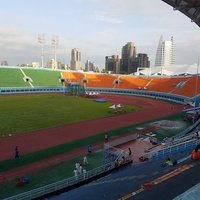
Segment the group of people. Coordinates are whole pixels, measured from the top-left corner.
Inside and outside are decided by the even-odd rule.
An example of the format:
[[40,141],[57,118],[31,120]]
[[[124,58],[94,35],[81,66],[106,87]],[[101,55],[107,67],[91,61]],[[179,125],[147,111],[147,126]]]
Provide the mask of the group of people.
[[122,157],[119,161],[119,159],[116,160],[114,165],[116,165],[113,167],[117,168],[122,165],[125,164],[126,160],[124,156],[122,156]]
[[[75,165],[74,174],[74,175],[77,180],[79,175],[83,175],[83,176],[85,180],[87,172],[85,168],[83,168],[81,164],[77,162]],[[83,165],[87,165],[88,163],[87,157],[85,155],[83,158]]]
[[132,153],[131,148],[128,148],[128,156],[124,157],[126,156],[122,156],[122,157],[123,158],[119,159],[116,160],[114,166],[115,164],[115,168],[117,168],[122,165],[126,163],[128,161],[132,160]]

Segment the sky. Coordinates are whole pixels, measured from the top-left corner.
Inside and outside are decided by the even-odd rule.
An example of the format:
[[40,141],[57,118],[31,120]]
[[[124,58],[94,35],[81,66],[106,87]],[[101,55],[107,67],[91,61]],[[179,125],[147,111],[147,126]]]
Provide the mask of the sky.
[[70,56],[72,48],[78,48],[81,52],[83,66],[87,59],[93,61],[100,69],[105,67],[105,56],[116,55],[121,55],[122,46],[129,42],[135,42],[137,49],[137,53],[148,53],[152,68],[154,66],[157,47],[161,34],[164,40],[169,40],[173,35],[176,47],[176,63],[179,68],[187,71],[196,70],[200,47],[200,28],[187,17],[178,11],[174,11],[172,7],[160,0],[63,0],[0,0],[1,5],[0,20],[0,61],[7,60],[9,65],[15,65],[25,63],[40,62],[40,46],[38,42],[38,35],[43,33],[45,35],[44,58],[45,63],[54,57],[53,47],[51,42],[53,35],[57,36],[59,40],[57,50],[57,59],[65,64],[70,64]]

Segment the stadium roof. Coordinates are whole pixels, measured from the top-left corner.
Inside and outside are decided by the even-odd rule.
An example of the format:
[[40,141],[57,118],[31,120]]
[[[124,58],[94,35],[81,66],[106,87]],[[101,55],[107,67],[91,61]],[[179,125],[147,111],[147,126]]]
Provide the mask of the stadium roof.
[[192,22],[195,22],[200,28],[200,0],[161,0],[163,1],[170,5],[175,9],[173,10],[178,10],[190,18]]

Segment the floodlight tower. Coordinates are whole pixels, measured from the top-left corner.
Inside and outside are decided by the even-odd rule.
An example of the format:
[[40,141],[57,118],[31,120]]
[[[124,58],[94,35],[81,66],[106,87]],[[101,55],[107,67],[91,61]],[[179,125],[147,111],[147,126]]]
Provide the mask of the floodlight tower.
[[58,36],[54,35],[52,37],[52,45],[54,49],[54,68],[57,68],[57,61],[56,52],[59,41]]
[[41,50],[41,66],[43,69],[44,65],[44,51],[45,37],[44,33],[40,34],[38,36],[38,43],[40,44]]

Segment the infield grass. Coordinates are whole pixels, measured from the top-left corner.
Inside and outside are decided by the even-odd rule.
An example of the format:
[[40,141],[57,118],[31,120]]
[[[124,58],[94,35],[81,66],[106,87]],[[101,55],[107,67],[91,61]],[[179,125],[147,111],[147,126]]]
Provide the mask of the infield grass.
[[[43,95],[31,95],[9,96],[4,96],[0,97],[0,120],[1,124],[0,129],[0,136],[5,136],[23,133],[35,131],[47,128],[57,127],[58,126],[81,122],[82,121],[86,121],[103,118],[111,116],[116,115],[115,113],[109,111],[110,103],[99,103],[95,102],[90,99],[83,98],[72,96],[66,96],[59,94],[45,94]],[[124,108],[124,112],[132,112],[142,108],[126,106]]]

